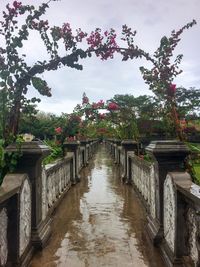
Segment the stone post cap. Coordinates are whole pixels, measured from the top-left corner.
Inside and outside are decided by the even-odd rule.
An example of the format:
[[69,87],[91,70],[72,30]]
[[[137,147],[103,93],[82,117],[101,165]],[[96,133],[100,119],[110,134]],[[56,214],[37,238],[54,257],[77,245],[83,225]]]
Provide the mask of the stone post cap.
[[66,152],[70,152],[70,151],[74,152],[79,148],[81,143],[79,142],[81,141],[76,140],[74,141],[65,141],[63,145],[65,152],[66,154]]
[[121,141],[121,144],[124,145],[137,145],[138,143],[138,142],[132,139],[125,139]]
[[121,141],[121,146],[122,146],[126,149],[140,149],[141,147],[141,143],[138,142],[132,139],[126,139]]
[[[48,146],[47,146],[43,143],[40,141],[32,141],[30,142],[24,142],[20,144],[20,152],[21,152],[25,155],[30,154],[41,155],[45,156],[50,154],[50,150]],[[16,144],[15,142],[7,147],[6,148],[6,152],[17,152],[19,149]]]
[[89,140],[87,139],[83,139],[85,140],[80,140],[80,143],[83,145],[85,145],[89,143]]
[[176,140],[166,140],[162,141],[153,141],[147,146],[145,150],[150,153],[156,155],[168,155],[174,153],[172,154],[177,154],[182,155],[180,154],[188,155],[190,152],[189,148],[184,144],[186,143]]
[[77,140],[73,140],[75,141],[65,141],[63,145],[66,146],[76,146],[80,145],[81,142]]

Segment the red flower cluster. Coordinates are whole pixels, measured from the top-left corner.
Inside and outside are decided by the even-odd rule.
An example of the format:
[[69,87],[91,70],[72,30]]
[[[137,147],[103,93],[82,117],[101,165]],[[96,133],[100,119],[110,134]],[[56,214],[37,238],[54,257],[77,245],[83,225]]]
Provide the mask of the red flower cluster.
[[61,134],[62,132],[62,128],[60,127],[59,127],[55,128],[56,135],[57,134]]
[[111,102],[112,103],[109,103],[107,108],[109,109],[107,110],[118,110],[119,108],[119,106],[115,103]]
[[90,35],[87,39],[87,43],[89,44],[92,49],[97,48],[99,48],[102,44],[103,36],[101,34],[101,29],[97,28],[95,32],[92,31]]
[[89,103],[89,99],[85,94],[82,99],[82,104],[88,104]]
[[176,91],[176,84],[170,84],[167,90],[167,92],[168,96],[174,97],[173,96],[175,95]]
[[72,35],[72,31],[71,27],[69,23],[64,23],[62,27],[62,29],[61,33],[63,34],[67,34]]
[[22,3],[17,1],[14,1],[13,4],[14,8],[17,9],[20,7],[21,7]]
[[[113,58],[113,55],[116,50],[117,50],[118,46],[116,42],[116,35],[114,30],[112,28],[109,33],[108,31],[104,32],[104,35],[101,34],[101,29],[97,28],[96,30],[91,32],[90,36],[87,38],[87,42],[90,46],[89,50],[95,50],[95,54],[103,60],[107,60],[109,58]],[[105,37],[105,42],[103,42],[103,41]]]
[[103,100],[99,100],[101,101],[97,102],[97,104],[99,108],[103,108],[104,106],[104,101]]
[[14,1],[13,4],[13,8],[10,8],[8,3],[7,8],[8,10],[10,15],[13,16],[17,16],[18,14],[17,10],[22,6],[22,3],[17,1]]
[[87,33],[84,33],[80,28],[76,30],[77,34],[75,38],[77,42],[82,42],[82,41],[87,35]]
[[95,109],[99,109],[104,107],[104,101],[102,100],[98,101],[100,102],[94,103],[92,104],[92,108]]

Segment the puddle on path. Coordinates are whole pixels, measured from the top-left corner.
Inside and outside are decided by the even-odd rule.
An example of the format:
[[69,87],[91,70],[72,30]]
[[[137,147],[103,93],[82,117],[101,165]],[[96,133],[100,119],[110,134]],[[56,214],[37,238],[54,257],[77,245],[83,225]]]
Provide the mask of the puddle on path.
[[70,189],[57,210],[53,223],[53,233],[49,243],[44,250],[36,254],[30,266],[33,267],[96,267],[104,266],[123,267],[145,267],[149,266],[154,267],[163,267],[164,264],[157,251],[146,238],[145,231],[145,224],[146,220],[144,211],[136,195],[131,187],[120,183],[118,168],[113,163],[102,144],[100,149],[91,162],[89,166],[82,171],[82,179],[80,183]]

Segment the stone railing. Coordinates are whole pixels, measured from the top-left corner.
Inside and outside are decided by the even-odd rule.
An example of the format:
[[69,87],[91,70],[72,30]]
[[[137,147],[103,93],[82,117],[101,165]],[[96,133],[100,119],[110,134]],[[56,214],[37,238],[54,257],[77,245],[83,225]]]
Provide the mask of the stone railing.
[[155,184],[156,170],[155,165],[156,164],[145,161],[137,156],[133,152],[129,152],[127,156],[128,156],[128,177],[127,177],[129,181],[135,188],[139,193],[147,210],[151,215],[154,219],[156,217],[155,210],[156,209],[155,205],[156,201],[155,188]]
[[31,206],[32,202],[31,195],[31,185],[27,174],[8,174],[4,179],[3,183],[0,188],[0,266],[24,266],[23,264],[29,262],[31,257],[33,253],[33,249],[31,243],[31,221],[32,211]]
[[[21,149],[23,156],[21,157],[15,174],[8,174],[4,179],[3,183],[0,188],[0,266],[11,266],[15,267],[19,266],[23,267],[28,266],[35,249],[40,249],[45,246],[50,236],[51,232],[52,213],[70,188],[72,184],[77,183],[80,179],[79,174],[81,170],[88,162],[97,148],[98,141],[92,140],[81,147],[79,142],[65,145],[66,152],[66,156],[53,164],[43,166],[42,161],[49,153],[49,148],[40,142],[27,142],[22,144]],[[7,148],[8,152],[16,152],[16,146],[12,145]],[[73,148],[70,150],[70,145]]]
[[71,155],[72,156],[67,156],[63,159],[62,160],[58,160],[56,163],[47,165],[43,167],[42,172],[42,219],[44,220],[47,216],[51,215],[53,211],[56,207],[58,205],[59,201],[65,193],[65,192],[69,190],[73,181],[73,156]]
[[168,174],[165,180],[164,185],[164,220],[163,224],[164,232],[164,239],[161,244],[161,248],[163,252],[166,262],[170,262],[174,265],[179,262],[186,266],[193,266],[197,267],[200,266],[200,187],[193,183],[192,183],[190,175],[187,173],[181,173],[173,172]]
[[[193,266],[197,267],[200,266],[200,187],[192,183],[190,175],[184,172],[184,161],[189,152],[184,143],[177,141],[153,141],[146,149],[151,161],[147,162],[137,156],[133,148],[126,143],[126,147],[121,146],[117,146],[118,152],[114,154],[119,156],[119,162],[116,157],[114,161],[119,163],[120,168],[125,169],[123,178],[127,183],[132,184],[139,195],[147,211],[148,224],[147,225],[147,233],[154,244],[160,247],[167,266]],[[106,140],[106,146],[113,157],[112,148],[114,144],[113,140]]]

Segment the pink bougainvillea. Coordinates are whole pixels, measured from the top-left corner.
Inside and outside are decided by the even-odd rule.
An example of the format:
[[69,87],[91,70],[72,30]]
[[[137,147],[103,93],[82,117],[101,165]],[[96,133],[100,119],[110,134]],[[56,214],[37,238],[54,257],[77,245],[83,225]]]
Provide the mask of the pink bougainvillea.
[[59,127],[55,128],[56,135],[57,134],[61,134],[62,132],[62,128],[60,127]]
[[83,96],[82,100],[82,104],[88,104],[89,102],[89,98],[87,96]]
[[112,102],[108,104],[108,110],[113,110],[111,111],[115,110],[118,110],[119,108],[119,106],[115,103]]
[[114,53],[116,52],[119,47],[118,46],[116,40],[117,35],[116,34],[114,29],[112,29],[109,31],[107,31],[102,34],[100,28],[95,29],[97,30],[91,32],[91,33],[87,39],[87,44],[88,42],[89,47],[88,51],[94,51],[96,55],[97,56],[101,58],[102,60],[106,60],[109,58],[113,58]]
[[175,95],[176,91],[176,84],[170,84],[167,90],[167,94],[172,97]]

